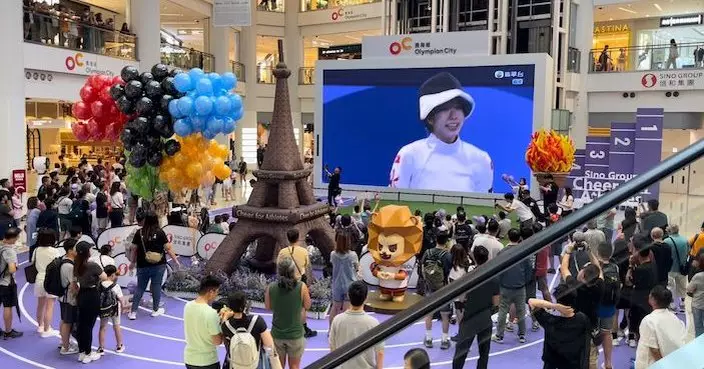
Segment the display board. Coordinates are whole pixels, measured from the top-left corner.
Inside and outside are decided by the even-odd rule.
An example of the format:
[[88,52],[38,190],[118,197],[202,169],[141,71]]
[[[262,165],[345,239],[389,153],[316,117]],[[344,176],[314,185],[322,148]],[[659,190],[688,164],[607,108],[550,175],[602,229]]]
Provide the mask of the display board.
[[323,166],[342,168],[342,189],[418,193],[483,194],[511,192],[511,187],[501,179],[502,174],[531,178],[530,170],[525,161],[525,154],[532,132],[541,128],[549,128],[549,104],[552,94],[550,62],[547,55],[525,54],[521,55],[485,56],[422,59],[416,58],[395,59],[393,68],[382,68],[378,60],[320,61],[316,69],[318,93],[315,128],[317,137],[315,181],[317,186],[326,186]]

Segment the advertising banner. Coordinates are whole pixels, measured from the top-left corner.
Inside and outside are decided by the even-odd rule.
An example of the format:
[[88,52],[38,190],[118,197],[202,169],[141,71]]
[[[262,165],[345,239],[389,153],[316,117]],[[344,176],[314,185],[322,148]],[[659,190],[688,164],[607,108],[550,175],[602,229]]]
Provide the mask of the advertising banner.
[[12,185],[17,193],[22,194],[27,192],[27,187],[26,170],[22,169],[16,169],[12,171]]
[[212,22],[215,27],[244,26],[251,26],[252,12],[251,2],[248,0],[215,0],[213,3],[213,15]]
[[215,251],[219,246],[222,241],[226,238],[226,235],[221,233],[206,233],[198,240],[197,245],[197,252],[199,256],[206,260],[209,260],[215,252]]
[[572,187],[573,191],[573,195],[575,199],[581,198],[583,190],[585,155],[585,149],[575,149],[575,160],[573,164],[572,169],[568,176],[568,184]]
[[[661,161],[664,113],[664,109],[638,109],[636,116],[635,147],[634,152],[637,159],[634,162],[634,174],[641,174],[645,172]],[[659,195],[659,182],[650,186],[647,190],[642,193],[646,201],[651,198],[657,198]]]
[[115,58],[107,56],[78,51],[46,46],[29,43],[24,43],[24,67],[31,70],[55,72],[79,75],[101,74],[111,76],[120,75],[122,68],[128,65],[139,66],[137,61]]
[[[114,257],[116,265],[118,277],[118,285],[123,288],[128,288],[129,284],[137,285],[136,268],[131,270],[129,261],[124,253],[122,253]],[[162,286],[166,281],[173,270],[167,263],[166,269],[162,281]],[[151,291],[151,281],[147,287],[147,291]]]
[[131,244],[135,234],[139,227],[135,225],[131,225],[129,226],[125,226],[106,229],[106,230],[99,234],[97,244],[101,246],[107,244],[111,246],[112,250],[111,255],[117,255],[123,253],[125,253],[127,245]]
[[586,140],[585,161],[583,183],[582,203],[588,203],[592,199],[600,196],[603,192],[612,188],[608,179],[609,167],[609,157],[610,137],[600,137],[588,136]]
[[169,241],[172,244],[174,252],[179,256],[183,256],[190,257],[196,254],[197,242],[203,234],[199,230],[187,227],[170,225],[168,225],[162,228],[166,234]]
[[364,36],[362,43],[362,59],[375,58],[406,57],[458,56],[463,55],[489,55],[488,44],[488,32],[483,30],[471,31],[440,33],[420,33],[401,35],[379,36]]
[[612,122],[611,127],[611,138],[609,152],[609,179],[615,182],[619,185],[624,183],[634,177],[633,172],[634,164],[635,142],[635,123]]

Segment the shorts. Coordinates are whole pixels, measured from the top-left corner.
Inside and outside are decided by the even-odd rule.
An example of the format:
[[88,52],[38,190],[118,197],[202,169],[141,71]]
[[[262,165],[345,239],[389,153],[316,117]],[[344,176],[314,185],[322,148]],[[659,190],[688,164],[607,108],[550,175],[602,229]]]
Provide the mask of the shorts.
[[78,306],[74,306],[64,302],[60,302],[61,321],[66,324],[73,324],[78,322]]
[[562,244],[563,239],[559,239],[561,240],[554,242],[551,246],[552,256],[561,256],[562,254],[563,249]]
[[599,318],[599,327],[602,331],[607,332],[611,332],[613,328],[614,315],[613,317],[613,315],[609,317],[603,317]]
[[284,357],[297,358],[301,358],[305,350],[306,343],[306,339],[303,337],[296,339],[278,339],[274,338],[274,345],[277,353]]
[[3,307],[8,308],[14,307],[18,305],[18,300],[17,295],[16,286],[0,286],[0,303]]
[[53,298],[53,299],[57,298],[56,296],[48,294],[45,290],[43,284],[44,283],[35,283],[34,288],[34,293],[35,297],[40,298]]
[[108,227],[109,222],[109,218],[97,218],[97,227],[100,229],[107,229]]
[[105,317],[107,318],[100,317],[101,324],[101,326],[104,320],[107,323],[111,323],[115,326],[119,326],[121,321],[121,317],[118,313],[118,315],[110,317]]
[[332,292],[332,301],[335,302],[340,302],[349,301],[349,297],[348,296],[347,291],[346,291],[342,289],[333,289]]
[[[441,313],[452,313],[453,311],[453,307],[452,303],[448,303],[438,308],[434,313],[440,312]],[[424,297],[426,297],[431,295],[436,291],[432,291],[426,284],[425,294]]]
[[455,310],[462,311],[464,310],[465,306],[465,302],[463,301],[454,301],[454,306]]

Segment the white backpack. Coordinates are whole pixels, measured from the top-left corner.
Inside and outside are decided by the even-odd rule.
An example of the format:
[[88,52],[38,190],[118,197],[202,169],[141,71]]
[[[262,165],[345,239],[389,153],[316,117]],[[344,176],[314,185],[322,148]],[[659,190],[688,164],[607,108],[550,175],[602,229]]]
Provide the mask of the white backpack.
[[258,318],[258,315],[253,315],[247,329],[241,328],[236,329],[227,321],[225,321],[225,326],[234,334],[230,340],[229,351],[229,364],[230,369],[257,369],[259,362],[259,348],[251,332]]

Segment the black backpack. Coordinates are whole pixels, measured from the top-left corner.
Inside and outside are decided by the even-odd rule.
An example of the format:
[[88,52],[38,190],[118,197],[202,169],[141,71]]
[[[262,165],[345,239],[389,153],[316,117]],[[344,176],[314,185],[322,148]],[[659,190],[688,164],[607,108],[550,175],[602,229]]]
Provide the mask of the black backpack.
[[47,293],[59,297],[63,297],[66,293],[68,286],[63,288],[61,277],[61,268],[63,264],[67,263],[74,264],[73,260],[66,259],[62,257],[58,257],[53,260],[46,268],[46,274],[44,282],[44,288]]
[[609,263],[602,266],[604,281],[604,291],[601,302],[601,306],[616,306],[619,300],[620,300],[621,284],[619,276],[619,266],[613,263]]
[[470,225],[465,223],[455,225],[455,239],[457,243],[465,245],[468,244],[473,235],[472,229]]
[[106,318],[113,317],[118,315],[119,304],[117,294],[113,291],[113,287],[118,284],[115,282],[108,287],[104,287],[101,283],[100,288],[100,311],[99,316],[102,318]]
[[85,215],[84,211],[81,207],[82,200],[76,200],[72,205],[71,209],[68,215],[68,217],[73,223],[74,221],[74,225],[81,221]]

